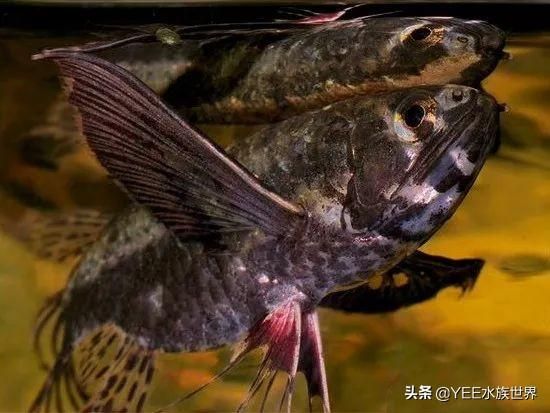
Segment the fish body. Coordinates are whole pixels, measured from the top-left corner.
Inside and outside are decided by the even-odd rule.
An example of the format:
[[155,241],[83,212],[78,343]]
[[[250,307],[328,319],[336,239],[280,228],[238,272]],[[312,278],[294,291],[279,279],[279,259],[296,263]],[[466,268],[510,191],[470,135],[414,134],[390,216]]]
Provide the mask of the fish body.
[[[200,242],[183,243],[179,249],[174,235],[142,208],[132,209],[115,222],[85,256],[70,282],[67,295],[76,295],[80,314],[90,322],[97,311],[105,314],[94,322],[114,321],[138,337],[142,321],[157,314],[141,338],[152,348],[161,348],[168,351],[197,351],[234,342],[257,321],[293,295],[310,306],[316,306],[323,297],[336,288],[364,281],[374,274],[382,273],[410,254],[439,226],[466,192],[480,164],[468,160],[465,152],[457,146],[457,159],[450,158],[438,172],[431,171],[429,180],[400,183],[399,173],[406,177],[416,156],[414,144],[408,145],[395,138],[395,110],[411,101],[435,98],[433,103],[443,107],[451,102],[455,86],[393,93],[385,96],[352,100],[269,127],[230,148],[230,153],[280,195],[304,205],[311,217],[307,226],[289,230],[293,234],[284,242],[256,231],[249,234],[228,235],[217,241],[226,246],[222,253],[210,252],[208,246]],[[119,298],[120,311],[102,305],[103,298],[111,294]],[[391,216],[380,218],[381,210],[404,217],[394,224]],[[377,181],[372,193],[366,193],[360,185]],[[377,127],[379,137],[365,139],[365,133]],[[136,282],[141,273],[153,283],[148,286]],[[397,183],[404,186],[398,198],[392,193]],[[458,87],[460,93],[477,94],[473,89]],[[428,208],[428,213],[413,213],[418,206]],[[81,306],[88,300],[92,300],[87,311]],[[488,104],[482,94],[480,108]],[[486,122],[493,123],[492,114],[487,114]],[[485,128],[475,121],[470,127]],[[446,179],[456,184],[447,188]],[[449,125],[435,125],[445,131]],[[164,273],[167,278],[161,282],[159,275]],[[443,186],[438,194],[438,180]]]
[[[326,407],[328,403],[315,308],[328,293],[364,281],[391,268],[412,252],[450,217],[474,181],[497,135],[498,107],[493,99],[481,92],[461,85],[403,90],[373,97],[346,100],[270,127],[230,150],[236,162],[171,112],[155,95],[126,71],[93,56],[55,53],[45,56],[56,61],[69,81],[72,102],[80,111],[84,134],[101,162],[121,184],[163,224],[157,222],[141,209],[132,209],[107,228],[100,240],[83,256],[59,305],[65,332],[57,362],[67,361],[78,342],[100,325],[115,325],[146,351],[197,351],[237,342],[246,336],[239,357],[257,346],[269,346],[263,373],[281,369],[293,377],[298,369],[306,374],[313,394],[320,394]],[[306,349],[316,349],[313,365],[307,364]],[[46,385],[34,406],[39,408],[48,389]],[[107,398],[102,399],[91,410],[106,408]],[[96,89],[99,81],[111,87]]]

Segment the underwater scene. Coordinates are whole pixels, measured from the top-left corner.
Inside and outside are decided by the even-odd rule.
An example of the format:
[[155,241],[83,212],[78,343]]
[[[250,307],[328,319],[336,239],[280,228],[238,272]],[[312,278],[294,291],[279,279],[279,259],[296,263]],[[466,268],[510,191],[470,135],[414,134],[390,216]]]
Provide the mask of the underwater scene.
[[[41,22],[34,28],[24,14],[56,13],[56,8],[5,7],[0,33],[0,412],[61,411],[232,412],[318,411],[379,413],[550,412],[550,123],[550,31],[538,19],[533,25],[465,4],[457,20],[415,16],[451,15],[457,8],[385,8],[287,5],[268,8],[246,6],[246,19],[236,23],[220,6],[196,7],[185,25],[169,15],[186,10],[135,9],[139,22],[126,17],[134,10],[104,7],[84,9],[59,8],[68,30]],[[215,318],[226,310],[231,323]],[[172,276],[179,271],[188,273],[187,280]]]

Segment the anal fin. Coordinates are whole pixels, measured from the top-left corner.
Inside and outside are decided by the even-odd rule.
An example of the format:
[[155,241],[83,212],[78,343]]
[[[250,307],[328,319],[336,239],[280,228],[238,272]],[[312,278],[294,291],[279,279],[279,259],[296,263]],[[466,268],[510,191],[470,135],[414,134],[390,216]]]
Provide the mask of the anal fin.
[[442,289],[452,286],[461,288],[465,292],[472,289],[479,275],[484,264],[483,259],[453,259],[445,257],[430,255],[419,251],[417,251],[384,274],[377,275],[363,284],[351,289],[334,292],[324,297],[319,305],[347,312],[366,313],[370,314],[390,312],[425,301],[436,296]]

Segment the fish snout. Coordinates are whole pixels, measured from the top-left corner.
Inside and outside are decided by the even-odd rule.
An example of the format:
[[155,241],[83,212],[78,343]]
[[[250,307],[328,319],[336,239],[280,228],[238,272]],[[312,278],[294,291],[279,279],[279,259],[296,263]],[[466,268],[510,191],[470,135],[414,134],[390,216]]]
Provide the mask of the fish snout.
[[480,52],[484,55],[490,56],[494,56],[500,58],[502,58],[509,54],[503,52],[505,44],[506,37],[504,31],[488,23],[485,23],[479,26],[479,44]]
[[480,113],[485,113],[493,115],[498,118],[499,113],[508,111],[508,106],[503,103],[498,103],[494,97],[489,94],[482,91],[478,91],[476,95],[476,101],[477,111]]

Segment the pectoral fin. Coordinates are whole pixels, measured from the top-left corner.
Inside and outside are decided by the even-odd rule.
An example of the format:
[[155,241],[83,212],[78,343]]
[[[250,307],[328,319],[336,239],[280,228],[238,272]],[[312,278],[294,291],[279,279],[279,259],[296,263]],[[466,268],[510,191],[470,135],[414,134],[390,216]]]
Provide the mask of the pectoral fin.
[[459,287],[464,291],[472,289],[485,262],[480,259],[461,259],[457,260],[444,257],[430,255],[417,251],[384,274],[352,289],[331,293],[321,301],[322,306],[349,312],[370,313],[380,313],[394,311],[432,298],[442,289],[451,286]]
[[264,187],[257,179],[205,136],[189,125],[171,110],[145,85],[124,69],[92,55],[63,52],[51,52],[35,57],[52,59],[56,62],[66,80],[70,101],[78,110],[84,135],[93,152],[115,180],[123,186],[137,202],[147,206],[158,219],[163,222],[182,239],[260,228],[268,234],[283,235],[304,218],[302,210]]

